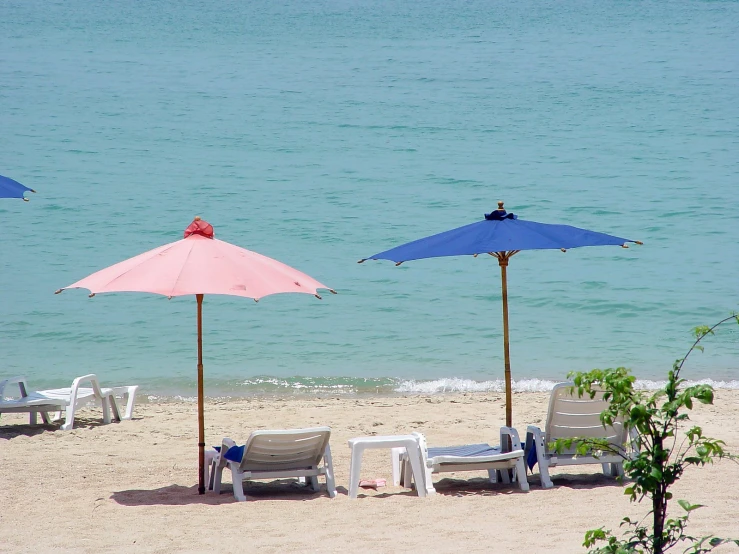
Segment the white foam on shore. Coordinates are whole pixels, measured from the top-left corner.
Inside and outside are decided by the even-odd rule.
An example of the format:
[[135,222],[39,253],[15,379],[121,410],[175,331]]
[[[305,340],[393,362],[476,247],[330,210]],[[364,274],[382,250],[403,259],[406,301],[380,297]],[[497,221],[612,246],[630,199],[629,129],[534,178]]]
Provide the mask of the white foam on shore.
[[[394,391],[400,393],[418,393],[427,394],[451,392],[505,392],[505,380],[477,381],[458,378],[444,378],[439,380],[425,381],[408,380],[400,382]],[[535,379],[523,379],[518,381],[513,381],[512,386],[513,392],[549,392],[558,381]],[[715,389],[724,389],[735,390],[739,389],[739,380],[732,380],[726,381],[722,380],[702,379],[704,380],[688,381],[684,385],[706,384],[711,386]],[[665,386],[666,381],[641,380],[637,379],[635,383],[635,388],[645,390],[656,390]]]
[[[427,394],[451,392],[505,392],[505,380],[477,381],[459,378],[443,378],[438,380],[426,381],[407,380],[399,383],[394,391],[400,393],[423,393]],[[525,379],[512,382],[512,391],[517,392],[537,392],[550,391],[556,383],[555,381],[536,379]]]

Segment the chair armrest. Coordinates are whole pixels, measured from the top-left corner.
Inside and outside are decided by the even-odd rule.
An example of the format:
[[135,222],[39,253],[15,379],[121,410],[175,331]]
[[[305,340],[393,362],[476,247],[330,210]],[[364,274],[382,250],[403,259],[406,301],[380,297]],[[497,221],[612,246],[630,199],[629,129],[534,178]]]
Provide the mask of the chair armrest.
[[528,426],[527,427],[527,435],[532,435],[535,439],[538,438],[542,438],[543,440],[544,434],[544,433],[538,426],[530,425]]
[[0,402],[4,399],[5,395],[5,390],[6,386],[16,384],[18,385],[21,396],[23,398],[28,396],[28,388],[25,376],[15,376],[0,382]]
[[500,428],[500,443],[502,452],[508,452],[507,448],[508,442],[505,438],[510,438],[510,445],[511,451],[519,450],[523,450],[521,443],[519,435],[516,429],[512,427],[504,426]]
[[530,425],[527,428],[527,434],[526,443],[527,447],[530,443],[536,445],[537,449],[542,448],[541,452],[544,453],[548,452],[548,446],[545,442],[545,434],[538,426]]
[[114,387],[111,389],[114,395],[121,396],[126,402],[125,412],[121,419],[126,420],[132,419],[132,415],[135,404],[136,394],[139,387],[138,385],[133,385],[129,386],[124,386]]
[[223,438],[220,451],[217,460],[217,467],[222,468],[226,467],[229,461],[225,459],[225,455],[229,448],[236,446],[236,442],[229,438]]
[[86,382],[89,382],[96,397],[102,398],[103,396],[96,374],[88,374],[86,375],[75,378],[70,389],[70,398],[72,403],[76,401],[80,385]]

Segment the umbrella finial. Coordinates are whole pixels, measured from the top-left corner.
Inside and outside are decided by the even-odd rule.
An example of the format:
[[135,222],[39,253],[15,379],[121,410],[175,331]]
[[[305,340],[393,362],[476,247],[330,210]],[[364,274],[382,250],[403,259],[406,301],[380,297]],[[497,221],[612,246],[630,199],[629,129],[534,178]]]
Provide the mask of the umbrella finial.
[[184,232],[184,238],[187,238],[192,235],[199,235],[203,236],[207,238],[214,238],[214,230],[211,224],[203,220],[202,220],[200,216],[195,216],[193,222],[188,226]]
[[506,219],[517,219],[517,216],[511,213],[507,213],[504,207],[504,201],[497,201],[498,208],[489,214],[485,214],[485,220],[493,220],[500,221]]

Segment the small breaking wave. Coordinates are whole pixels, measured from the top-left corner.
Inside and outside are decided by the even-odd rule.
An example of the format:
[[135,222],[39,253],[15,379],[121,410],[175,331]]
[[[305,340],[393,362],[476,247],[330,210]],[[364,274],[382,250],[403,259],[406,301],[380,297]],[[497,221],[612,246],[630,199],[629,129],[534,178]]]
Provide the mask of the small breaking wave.
[[[456,377],[449,377],[425,380],[418,379],[382,378],[319,377],[298,376],[294,377],[257,376],[249,378],[206,383],[206,396],[211,400],[226,400],[234,398],[281,395],[290,396],[317,396],[349,397],[357,395],[391,395],[420,394],[429,395],[451,393],[505,393],[505,380],[499,379],[481,381]],[[142,385],[142,389],[150,389],[141,397],[151,402],[174,401],[197,403],[194,383],[186,387],[182,382],[165,389],[161,382],[154,387]],[[548,392],[561,380],[530,378],[512,381],[513,393],[525,393]],[[702,379],[687,381],[684,386],[707,384],[718,390],[739,390],[739,380]],[[663,388],[667,381],[659,380],[636,379],[635,385],[637,389],[650,391]]]
[[[430,381],[405,380],[400,382],[394,390],[398,393],[406,393],[427,394],[461,392],[492,392],[501,393],[505,391],[505,382],[501,379],[485,381],[480,381],[458,378],[444,378]],[[548,392],[560,381],[537,379],[524,379],[512,382],[512,392]],[[716,389],[739,390],[739,380],[723,380],[703,379],[694,381],[687,381],[685,385],[707,384]],[[665,386],[666,381],[641,380],[637,379],[635,383],[635,388],[643,390],[657,390]]]

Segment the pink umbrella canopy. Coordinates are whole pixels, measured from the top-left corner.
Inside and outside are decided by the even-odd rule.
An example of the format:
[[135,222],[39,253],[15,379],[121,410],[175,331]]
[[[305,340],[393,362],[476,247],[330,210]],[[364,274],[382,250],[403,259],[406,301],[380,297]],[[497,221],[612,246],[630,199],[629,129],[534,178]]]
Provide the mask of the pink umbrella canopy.
[[215,294],[241,296],[257,300],[268,295],[280,293],[308,293],[318,296],[317,289],[331,289],[309,276],[279,261],[214,238],[213,226],[197,217],[185,231],[184,239],[164,245],[96,272],[85,278],[62,289],[83,288],[90,290],[92,294],[108,292],[144,292],[164,295],[170,297],[194,294]]
[[198,358],[199,493],[204,495],[204,428],[202,342],[202,303],[204,294],[216,294],[249,297],[256,301],[265,296],[281,293],[309,293],[320,299],[317,289],[326,289],[335,294],[334,290],[305,274],[276,260],[214,238],[213,226],[197,216],[185,231],[183,239],[154,249],[96,272],[56,292],[72,288],[90,289],[91,297],[98,293],[113,292],[147,292],[171,297],[194,294],[197,300]]

